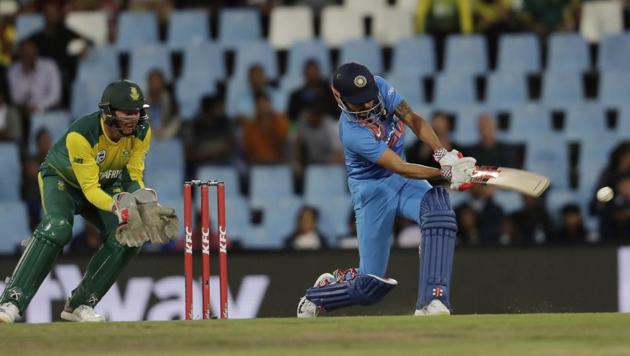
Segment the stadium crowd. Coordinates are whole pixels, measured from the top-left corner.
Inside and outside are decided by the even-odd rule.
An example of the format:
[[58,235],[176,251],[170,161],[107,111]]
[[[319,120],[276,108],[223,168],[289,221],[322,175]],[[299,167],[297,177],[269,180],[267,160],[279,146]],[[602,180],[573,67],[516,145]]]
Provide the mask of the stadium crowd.
[[[435,67],[401,91],[413,107],[432,125],[446,149],[455,148],[477,159],[480,164],[523,168],[538,171],[531,158],[539,141],[518,135],[515,108],[546,102],[550,76],[539,67],[523,74],[522,104],[492,105],[494,72],[501,69],[502,36],[515,33],[531,34],[543,44],[534,61],[549,65],[551,56],[547,44],[557,33],[582,31],[587,63],[583,70],[570,73],[584,92],[576,102],[536,106],[536,115],[547,117],[556,145],[566,146],[565,171],[553,166],[545,168],[561,176],[547,195],[535,200],[477,185],[468,192],[452,194],[458,217],[460,246],[526,245],[606,243],[627,243],[630,239],[630,137],[621,122],[630,118],[620,107],[601,105],[609,141],[596,166],[582,167],[588,147],[586,136],[561,136],[575,125],[571,105],[580,109],[585,102],[602,102],[603,82],[601,40],[611,31],[593,13],[605,12],[607,6],[619,10],[620,32],[627,30],[628,6],[622,1],[469,0],[393,1],[277,0],[194,1],[106,0],[98,1],[20,1],[0,13],[0,140],[18,144],[21,189],[19,197],[26,205],[31,228],[37,224],[41,212],[37,180],[38,167],[56,138],[54,126],[35,122],[62,112],[73,120],[98,108],[83,104],[86,80],[92,82],[97,97],[108,80],[136,75],[136,48],[122,45],[122,16],[136,11],[153,13],[158,22],[156,43],[166,46],[172,30],[169,21],[177,11],[194,10],[207,14],[207,42],[221,41],[221,12],[227,9],[256,9],[262,38],[271,41],[274,31],[274,8],[305,5],[312,10],[315,37],[324,35],[326,8],[355,5],[352,11],[366,10],[362,28],[373,36],[380,27],[370,10],[377,2],[412,14],[414,33],[435,43]],[[267,229],[262,242],[250,241],[261,231],[255,227],[268,224],[277,207],[254,200],[252,166],[286,167],[291,174],[291,181],[283,181],[298,198],[309,195],[309,166],[343,167],[343,150],[338,138],[337,119],[340,113],[329,89],[330,62],[327,54],[325,62],[306,56],[298,65],[291,62],[291,48],[273,48],[271,68],[264,60],[241,61],[240,47],[221,42],[217,68],[208,59],[201,71],[191,71],[185,48],[169,47],[166,66],[149,66],[137,80],[142,83],[149,104],[154,143],[175,142],[181,146],[180,164],[161,168],[181,171],[168,184],[175,201],[184,178],[198,177],[205,167],[226,167],[236,175],[235,204],[228,203],[228,215],[241,216],[247,228],[240,228],[241,221],[227,223],[234,235],[231,248],[276,248],[297,249],[356,248],[356,232],[349,202],[338,204],[310,204],[307,198],[278,220],[284,229]],[[470,104],[486,103],[471,110],[443,93],[464,85],[460,76],[449,88],[438,74],[452,70],[448,39],[459,34],[484,35],[486,69],[472,75]],[[81,10],[108,14],[103,42],[69,27],[66,15]],[[396,44],[385,43],[378,46],[380,68],[372,69],[398,85],[405,72],[397,67]],[[420,231],[413,222],[399,219],[393,232],[395,246],[417,249]],[[406,136],[407,160],[436,167],[430,148]],[[77,254],[97,249],[100,243],[98,233],[88,224],[69,248]],[[115,73],[108,73],[108,67],[86,65],[97,53],[113,57]],[[606,204],[595,201],[595,191],[604,186],[612,186],[616,197]],[[20,20],[39,15],[44,21],[30,33],[20,32]],[[344,55],[342,46],[324,47],[335,65],[346,59],[363,59]],[[341,216],[341,228],[329,229],[330,220],[320,220],[325,214]],[[630,59],[630,45],[621,49],[621,57]],[[150,171],[161,158],[156,154],[147,165]],[[148,185],[162,172],[147,172]],[[215,78],[207,73],[219,68],[226,69]],[[594,30],[584,29],[586,21],[595,23]],[[182,249],[181,240],[166,249]],[[253,49],[255,59],[264,52]],[[630,99],[630,91],[618,94]],[[139,22],[134,31],[143,31]],[[592,170],[587,178],[581,173]]]

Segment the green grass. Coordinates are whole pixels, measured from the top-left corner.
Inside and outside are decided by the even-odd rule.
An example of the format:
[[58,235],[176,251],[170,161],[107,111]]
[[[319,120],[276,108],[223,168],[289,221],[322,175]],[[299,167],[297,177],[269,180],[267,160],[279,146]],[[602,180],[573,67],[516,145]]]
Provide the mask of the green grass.
[[68,323],[0,325],[0,351],[6,355],[17,353],[77,354],[96,353],[125,354],[133,353],[162,354],[213,354],[248,355],[257,354],[280,355],[356,355],[376,354],[385,356],[404,355],[630,355],[630,315],[618,314],[529,314],[525,315],[473,315],[442,317],[393,316],[389,317],[327,317],[309,320],[290,318],[275,318],[248,320],[229,320],[108,323],[98,324],[82,324]]

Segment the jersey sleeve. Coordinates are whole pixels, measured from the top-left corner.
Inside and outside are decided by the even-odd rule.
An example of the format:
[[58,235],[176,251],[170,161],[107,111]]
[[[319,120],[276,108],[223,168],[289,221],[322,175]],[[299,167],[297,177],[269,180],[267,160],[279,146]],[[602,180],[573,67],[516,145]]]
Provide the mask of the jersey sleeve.
[[130,181],[137,183],[140,189],[145,187],[143,180],[143,177],[145,165],[145,159],[150,147],[151,136],[152,136],[150,127],[149,129],[148,127],[146,135],[142,138],[135,138],[134,147],[129,160],[127,164],[126,169],[129,175]]
[[371,132],[367,128],[359,127],[352,127],[352,130],[344,130],[344,134],[341,136],[344,147],[357,154],[374,163],[378,160],[387,148],[387,144],[383,141],[377,140]]
[[401,102],[405,99],[397,92],[395,88],[384,79],[379,76],[375,76],[375,80],[382,96],[386,110],[390,113],[393,113]]
[[76,132],[69,132],[66,138],[66,146],[70,163],[82,191],[88,201],[99,209],[107,211],[111,211],[113,201],[111,196],[102,190],[99,181],[99,168],[96,162],[92,147],[84,136]]

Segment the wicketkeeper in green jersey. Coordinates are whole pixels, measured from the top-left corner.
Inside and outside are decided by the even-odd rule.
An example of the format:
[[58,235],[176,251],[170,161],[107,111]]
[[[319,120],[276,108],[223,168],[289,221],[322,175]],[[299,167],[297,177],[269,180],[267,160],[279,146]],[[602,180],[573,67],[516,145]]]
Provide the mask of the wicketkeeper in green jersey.
[[0,297],[0,322],[11,323],[25,310],[65,245],[71,241],[74,216],[80,214],[101,231],[104,242],[88,264],[85,275],[66,303],[60,317],[67,321],[90,322],[105,321],[104,317],[96,313],[93,308],[110,288],[124,268],[145,242],[165,243],[177,237],[178,220],[173,209],[159,206],[155,191],[145,188],[143,181],[144,161],[150,145],[151,134],[143,92],[135,82],[120,80],[109,84],[104,90],[98,112],[87,115],[75,121],[64,136],[52,147],[41,166],[38,178],[44,217],[35,230],[4,291]]

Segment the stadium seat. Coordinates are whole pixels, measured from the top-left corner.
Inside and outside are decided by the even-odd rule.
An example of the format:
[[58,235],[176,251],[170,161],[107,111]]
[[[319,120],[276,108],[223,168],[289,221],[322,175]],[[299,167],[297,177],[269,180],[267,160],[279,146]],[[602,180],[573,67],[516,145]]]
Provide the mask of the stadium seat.
[[285,239],[296,229],[298,214],[303,205],[302,200],[297,197],[291,196],[287,196],[268,201],[258,207],[262,209],[263,215],[263,225],[267,232],[268,238],[276,244],[282,245]]
[[630,35],[629,31],[624,33],[606,35],[600,42],[598,56],[598,62],[597,66],[599,70],[605,73],[609,71],[630,71]]
[[159,38],[158,33],[158,21],[156,13],[147,11],[122,11],[118,17],[118,29],[116,41],[117,48],[122,51],[130,51],[137,47],[157,44]]
[[339,64],[355,61],[365,65],[374,74],[381,74],[384,72],[383,57],[380,45],[373,39],[365,38],[367,39],[358,39],[347,41],[341,46],[340,53],[340,59]]
[[145,182],[146,186],[156,190],[158,197],[161,201],[175,201],[180,200],[181,202],[182,197],[184,178],[183,170],[177,169],[172,169],[164,167],[158,167],[154,164],[147,166],[145,173]]
[[567,189],[569,177],[569,161],[568,146],[560,135],[538,133],[537,135],[530,138],[527,142],[524,167],[527,170],[544,175],[551,179],[551,189]]
[[313,203],[321,199],[327,199],[333,197],[344,196],[348,195],[346,179],[346,171],[344,166],[340,165],[310,165],[306,167],[304,187],[304,195],[306,203]]
[[182,73],[180,78],[194,79],[200,79],[208,81],[225,80],[226,74],[223,49],[218,43],[212,42],[204,42],[199,44],[186,46],[183,53],[183,64]]
[[630,102],[630,71],[620,72],[622,71],[609,71],[601,73],[600,77],[599,102],[603,105],[615,107],[624,106]]
[[290,167],[286,165],[277,165],[275,166],[253,166],[250,171],[250,196],[251,204],[257,207],[268,202],[272,202],[278,199],[285,198],[293,196],[293,182],[292,173]]
[[37,132],[44,127],[50,133],[53,143],[60,139],[67,131],[70,121],[69,113],[58,109],[57,111],[41,112],[33,114],[31,118],[31,123],[29,135],[29,150],[31,154],[36,154],[36,144],[35,140]]
[[314,26],[312,9],[307,6],[278,6],[271,9],[270,21],[269,40],[272,46],[277,49],[286,49],[292,46],[294,42],[312,39],[314,36]]
[[234,78],[247,79],[249,70],[252,65],[257,64],[262,65],[265,70],[268,79],[273,79],[278,77],[278,70],[276,54],[275,50],[271,47],[267,41],[259,40],[261,41],[241,42],[236,47],[236,57]]
[[418,0],[397,0],[395,4],[395,7],[402,9],[406,11],[415,12],[417,8],[419,3]]
[[232,166],[216,166],[204,166],[199,168],[196,179],[207,180],[217,180],[225,182],[225,193],[227,197],[232,197],[241,196],[238,174],[237,170]]
[[[184,173],[184,150],[182,142],[177,139],[171,139],[169,140],[153,140],[145,162],[146,164],[146,169],[152,172],[160,172],[163,170],[172,170]],[[184,184],[180,181],[180,185]]]
[[549,38],[549,51],[546,69],[548,73],[553,72],[563,72],[580,73],[586,71],[590,68],[590,56],[587,43],[581,35],[574,33],[565,33],[557,32],[551,34]]
[[509,73],[492,73],[487,78],[487,86],[485,103],[493,107],[502,109],[524,104],[527,103],[526,81],[524,75]]
[[239,43],[245,41],[255,41],[261,39],[261,28],[262,28],[260,16],[257,10],[253,8],[225,8],[220,11],[219,16],[219,38],[221,45],[228,48],[232,48]]
[[480,35],[451,35],[447,37],[446,44],[444,72],[450,74],[454,73],[461,74],[475,75],[485,73],[488,69],[488,64],[486,43],[486,39]]
[[318,230],[324,234],[330,247],[335,247],[338,237],[343,236],[349,233],[348,219],[348,215],[352,209],[352,202],[349,196],[339,196],[330,198],[325,201],[320,199],[309,204],[316,208],[319,213]]
[[[546,195],[546,206],[549,213],[552,219],[555,224],[561,224],[561,211],[564,206],[571,203],[578,204],[580,207],[584,204],[579,201],[579,197],[573,192],[568,190],[550,189]],[[586,211],[581,211],[582,215]]]
[[16,26],[15,41],[16,43],[28,37],[38,31],[44,28],[45,22],[43,15],[32,13],[34,14],[24,13],[26,14],[21,14],[16,17],[15,28]]
[[167,41],[169,48],[179,50],[187,48],[188,46],[202,44],[209,40],[209,24],[208,13],[204,10],[198,8],[193,10],[179,10],[171,12],[168,24],[168,39]]
[[484,113],[488,112],[492,114],[490,109],[483,106],[471,105],[465,106],[455,107],[454,110],[456,117],[452,134],[453,140],[459,144],[464,144],[464,145],[477,143],[479,139],[479,132],[478,125],[479,117]]
[[240,241],[244,249],[258,250],[262,250],[279,249],[283,247],[283,241],[279,238],[271,239],[268,234],[267,229],[263,226],[249,225],[245,230],[245,234]]
[[205,78],[185,77],[178,80],[175,86],[175,94],[179,107],[179,112],[183,120],[193,120],[200,111],[201,107],[201,101],[204,96],[216,94],[216,83]]
[[581,73],[571,72],[546,72],[543,78],[542,96],[542,100],[546,105],[553,106],[567,106],[580,103],[584,101],[582,78]]
[[[228,186],[226,184],[225,210],[225,214],[228,238],[233,241],[242,241],[250,227],[251,213],[247,199],[241,196],[235,195],[227,195]],[[209,213],[211,229],[217,232],[218,204],[215,188],[209,188]],[[195,208],[200,210],[201,204],[201,199],[199,189],[196,189],[195,202]],[[181,197],[178,203],[181,205]]]
[[497,62],[497,70],[502,72],[523,73],[537,72],[541,70],[541,51],[539,41],[535,34],[505,34],[500,37],[499,42],[499,46]]
[[528,104],[514,107],[511,111],[507,136],[511,141],[522,142],[540,134],[547,135],[552,133],[552,128],[550,114],[545,108],[537,104]]
[[618,119],[616,129],[617,132],[622,133],[626,133],[630,132],[630,103],[627,104],[619,108],[618,113]]
[[493,194],[493,199],[503,210],[504,214],[508,215],[515,212],[520,210],[523,206],[522,198],[520,194],[512,191],[502,190],[496,190]]
[[29,226],[27,209],[24,203],[17,201],[11,202],[0,202],[0,226],[2,226],[3,231],[0,241],[0,254],[13,254],[17,252],[22,241],[30,238],[31,232]]
[[406,75],[398,74],[400,75],[391,75],[386,78],[387,82],[394,87],[394,88],[411,107],[420,106],[424,101],[424,87],[421,78],[417,75],[410,74]]
[[20,201],[20,191],[22,170],[18,147],[13,143],[0,143],[0,165],[2,169],[0,172],[0,201]]
[[373,28],[372,35],[381,45],[390,46],[402,39],[411,38],[414,34],[414,14],[406,11],[391,7],[389,7],[377,12],[373,16]]
[[389,9],[388,0],[344,0],[343,3],[344,7],[350,11],[360,14],[362,16],[376,16],[380,13]]
[[323,8],[321,15],[321,37],[328,46],[333,47],[338,47],[347,41],[364,37],[363,19],[361,15],[344,7],[338,6],[327,6]]
[[109,82],[121,78],[118,54],[118,52],[115,47],[106,45],[108,46],[91,47],[86,56],[79,61],[76,80],[83,80],[88,81],[104,79]]
[[167,82],[171,80],[172,76],[170,56],[169,50],[164,45],[148,45],[146,46],[140,46],[132,49],[130,55],[129,78],[137,83],[146,91],[147,87],[146,86],[147,76],[149,72],[155,69],[161,70]]
[[604,108],[598,105],[591,103],[571,104],[566,110],[565,122],[563,131],[566,138],[578,140],[586,139],[588,137],[604,137],[613,135],[612,131],[607,128]]
[[72,119],[75,120],[82,116],[99,110],[98,106],[104,89],[111,80],[108,73],[102,72],[102,78],[95,74],[94,78],[83,80],[75,80],[72,84],[72,90],[71,113]]
[[438,75],[435,80],[435,96],[433,101],[435,105],[441,108],[447,108],[453,106],[471,105],[475,103],[475,90],[473,78],[469,75],[465,74],[454,74],[450,73]]
[[288,55],[287,74],[284,76],[297,77],[302,78],[305,63],[310,59],[316,60],[319,64],[321,74],[327,77],[332,73],[330,57],[328,49],[324,42],[318,39],[312,39],[314,40],[300,41],[295,43],[288,49]]
[[416,75],[425,76],[432,75],[436,69],[436,63],[434,42],[432,37],[428,36],[418,36],[410,38],[403,39],[395,43],[393,47],[391,74],[396,75]]
[[66,16],[65,21],[66,26],[86,38],[87,38],[93,42],[95,46],[99,47],[107,44],[109,40],[109,13],[106,11],[72,11]]

